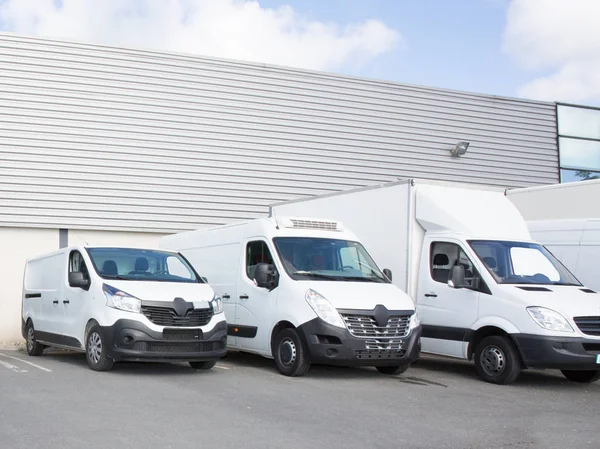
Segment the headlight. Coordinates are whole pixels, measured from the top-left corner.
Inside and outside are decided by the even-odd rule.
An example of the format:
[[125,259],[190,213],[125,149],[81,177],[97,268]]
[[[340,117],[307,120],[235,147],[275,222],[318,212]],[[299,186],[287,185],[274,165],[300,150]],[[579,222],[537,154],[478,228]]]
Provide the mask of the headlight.
[[305,295],[305,299],[317,315],[321,319],[330,324],[335,326],[344,328],[345,326],[344,322],[336,309],[332,306],[330,302],[317,292],[309,288]]
[[223,305],[221,296],[215,295],[215,297],[210,301],[210,305],[212,309],[214,314],[218,314],[223,312]]
[[410,330],[412,330],[416,328],[420,325],[420,318],[416,309],[410,320]]
[[573,329],[565,318],[559,313],[549,309],[541,307],[528,307],[527,310],[529,314],[535,322],[543,328],[552,331],[573,332]]
[[106,305],[110,307],[126,311],[139,313],[141,310],[141,300],[130,295],[116,288],[106,284],[103,284],[103,291],[107,299]]

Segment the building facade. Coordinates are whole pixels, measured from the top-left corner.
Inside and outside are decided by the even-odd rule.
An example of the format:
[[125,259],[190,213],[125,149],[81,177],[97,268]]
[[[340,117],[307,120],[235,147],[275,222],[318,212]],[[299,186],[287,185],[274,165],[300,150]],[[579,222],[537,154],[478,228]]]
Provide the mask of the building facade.
[[[560,182],[560,172],[581,167],[566,157],[571,128],[558,126],[563,134],[557,135],[557,104],[438,89],[266,65],[177,54],[98,46],[0,34],[0,238],[6,250],[0,268],[10,282],[0,294],[0,341],[20,339],[21,278],[26,258],[73,243],[151,246],[164,234],[264,216],[272,203],[410,177],[465,182],[506,187],[534,186]],[[452,152],[459,142],[468,142],[467,152],[458,158]],[[596,145],[600,135],[585,136]]]

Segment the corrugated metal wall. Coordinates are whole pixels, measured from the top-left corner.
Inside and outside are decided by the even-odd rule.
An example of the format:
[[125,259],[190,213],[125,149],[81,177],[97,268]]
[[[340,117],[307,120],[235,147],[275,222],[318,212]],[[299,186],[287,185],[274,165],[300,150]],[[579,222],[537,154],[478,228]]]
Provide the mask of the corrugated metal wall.
[[[0,34],[0,226],[29,226],[169,232],[265,215],[273,202],[410,177],[465,181],[512,187],[558,182],[554,104],[501,98],[223,60],[75,44]],[[465,158],[451,158],[449,151],[460,139],[472,142]]]

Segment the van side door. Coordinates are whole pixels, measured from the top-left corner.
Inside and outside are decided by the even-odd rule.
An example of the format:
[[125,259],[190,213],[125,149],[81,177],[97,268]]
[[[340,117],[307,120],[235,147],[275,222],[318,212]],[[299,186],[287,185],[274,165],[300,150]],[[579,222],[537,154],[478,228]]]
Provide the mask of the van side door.
[[[424,244],[419,276],[419,285],[417,297],[417,309],[421,318],[423,332],[422,341],[422,351],[431,353],[454,357],[465,358],[467,353],[468,339],[471,327],[477,321],[480,295],[479,286],[482,282],[479,274],[467,253],[458,241],[447,239],[437,239],[433,240],[426,237]],[[465,280],[468,285],[464,288],[452,288],[448,284],[452,266],[462,264],[465,269]]]
[[[67,274],[62,304],[64,313],[63,340],[62,344],[72,347],[83,348],[85,344],[83,335],[87,319],[84,315],[85,309],[89,307],[90,299],[88,293],[90,287],[91,279],[84,257],[79,251],[74,250],[69,253]],[[70,286],[69,277],[69,273],[82,273],[84,278],[88,280],[88,284],[87,288]]]
[[270,329],[276,313],[278,289],[269,290],[265,288],[258,287],[254,278],[256,267],[259,263],[273,264],[272,250],[266,240],[261,238],[245,240],[243,248],[242,268],[239,272],[239,276],[236,303],[236,320],[235,324],[238,346],[242,349],[265,354],[270,354]]

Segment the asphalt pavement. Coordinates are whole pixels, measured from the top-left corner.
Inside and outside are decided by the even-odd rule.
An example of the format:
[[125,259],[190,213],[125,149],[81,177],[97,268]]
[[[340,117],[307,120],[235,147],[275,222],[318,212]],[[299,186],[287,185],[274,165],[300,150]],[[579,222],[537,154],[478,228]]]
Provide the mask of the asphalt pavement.
[[231,353],[209,372],[193,371],[187,364],[119,363],[112,371],[100,373],[89,370],[82,354],[52,351],[40,357],[30,357],[19,351],[2,350],[0,354],[0,448],[5,449],[80,449],[111,448],[145,449],[230,448],[342,449],[359,448],[599,448],[598,405],[600,397],[600,384],[575,384],[564,379],[559,372],[525,371],[513,386],[498,386],[485,383],[476,378],[473,366],[467,362],[425,357],[401,376],[385,376],[370,368],[345,368],[313,366],[305,377],[289,378],[279,374],[270,360],[247,354]]

